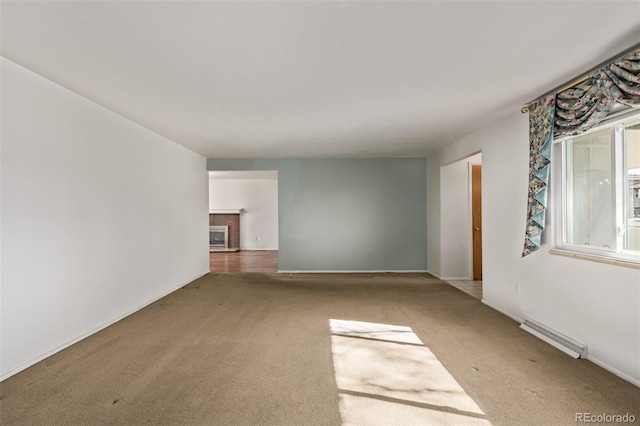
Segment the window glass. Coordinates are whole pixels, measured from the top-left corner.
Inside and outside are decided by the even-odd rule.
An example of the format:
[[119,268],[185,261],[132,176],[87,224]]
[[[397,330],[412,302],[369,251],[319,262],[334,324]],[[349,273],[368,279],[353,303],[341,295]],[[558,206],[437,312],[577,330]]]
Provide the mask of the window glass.
[[623,249],[629,251],[640,252],[640,124],[626,125],[624,140],[625,144],[624,151],[625,185],[624,228]]
[[612,207],[614,200],[612,164],[612,148],[611,132],[609,128],[577,137],[566,142],[566,197],[565,201],[566,217],[565,239],[568,245],[589,246],[608,249],[615,247],[615,236],[613,232],[615,220]]

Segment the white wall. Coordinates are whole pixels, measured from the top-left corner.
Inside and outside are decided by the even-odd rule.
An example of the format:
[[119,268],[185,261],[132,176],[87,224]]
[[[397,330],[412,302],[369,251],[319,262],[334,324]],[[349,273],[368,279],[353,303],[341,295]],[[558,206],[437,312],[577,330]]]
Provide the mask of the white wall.
[[278,183],[277,178],[271,179],[254,179],[250,178],[232,179],[225,178],[221,179],[209,179],[209,209],[243,209],[240,220],[240,246],[242,250],[278,250]]
[[[512,115],[441,150],[431,162],[443,165],[482,150],[483,176],[483,253],[484,259],[483,302],[518,320],[530,317],[576,340],[588,344],[589,359],[639,386],[640,383],[640,270],[562,257],[549,254],[551,225],[547,229],[547,233],[540,250],[521,259],[526,218],[528,167],[528,116],[515,111]],[[439,231],[440,221],[430,222],[429,235]],[[431,184],[429,197],[439,199],[438,188]]]
[[442,216],[441,233],[442,256],[441,263],[441,279],[460,279],[467,280],[472,279],[472,244],[471,187],[470,164],[479,165],[481,161],[481,154],[477,154],[471,157],[452,163],[441,168],[441,208],[443,212]]
[[432,274],[438,277],[442,277],[441,268],[441,254],[442,250],[441,243],[441,236],[442,232],[441,221],[442,217],[441,210],[441,192],[440,187],[441,181],[440,177],[441,167],[439,155],[432,155],[427,158],[426,176],[427,204],[426,208],[427,214],[427,261],[428,271]]
[[1,316],[1,377],[5,378],[182,286],[208,271],[207,214],[207,176],[205,158],[3,58],[1,82],[2,87],[1,172],[2,191]]

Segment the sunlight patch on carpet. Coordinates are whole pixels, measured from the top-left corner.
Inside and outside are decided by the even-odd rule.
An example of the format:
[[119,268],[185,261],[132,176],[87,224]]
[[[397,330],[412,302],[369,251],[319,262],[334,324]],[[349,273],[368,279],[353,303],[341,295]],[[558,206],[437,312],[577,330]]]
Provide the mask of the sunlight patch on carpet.
[[490,425],[483,412],[427,347],[422,342],[410,327],[393,325],[330,319],[330,325],[334,370],[340,398],[340,411],[343,425],[413,425],[417,424],[460,425]]

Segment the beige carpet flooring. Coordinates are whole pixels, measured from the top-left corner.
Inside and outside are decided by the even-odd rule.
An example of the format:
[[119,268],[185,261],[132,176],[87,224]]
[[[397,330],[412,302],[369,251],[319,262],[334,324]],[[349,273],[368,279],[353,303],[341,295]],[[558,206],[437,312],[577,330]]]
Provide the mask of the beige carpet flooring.
[[[426,274],[209,274],[100,332],[0,383],[0,425],[343,425],[345,395],[358,396],[356,403],[349,405],[351,419],[373,424],[413,424],[421,409],[442,413],[442,424],[465,424],[465,420],[447,421],[446,412],[467,413],[450,406],[445,395],[440,403],[419,404],[400,398],[373,394],[357,394],[337,387],[336,373],[351,375],[343,360],[365,364],[367,358],[353,358],[353,342],[376,343],[383,339],[335,340],[341,347],[338,359],[332,353],[331,319],[409,327],[424,345],[406,346],[414,354],[433,353],[432,368],[446,371],[470,399],[478,408],[468,422],[498,425],[575,425],[575,413],[610,414],[632,413],[640,422],[640,389],[587,361],[573,359],[518,328],[518,324],[457,289]],[[391,365],[399,361],[385,352],[376,352],[376,365]],[[383,403],[393,403],[396,410],[392,420],[365,413],[385,413]],[[393,381],[394,374],[378,370]]]

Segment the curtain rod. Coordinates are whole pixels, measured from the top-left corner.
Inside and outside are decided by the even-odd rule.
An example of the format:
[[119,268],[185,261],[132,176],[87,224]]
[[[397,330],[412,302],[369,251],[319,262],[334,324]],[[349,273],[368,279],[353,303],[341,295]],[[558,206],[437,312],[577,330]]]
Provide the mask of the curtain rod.
[[553,89],[548,91],[534,100],[526,103],[521,109],[521,113],[528,113],[530,105],[539,99],[552,93],[559,93],[570,88],[578,85],[586,81],[593,72],[612,62],[618,61],[619,60],[640,48],[640,42],[631,47],[602,62],[576,78]]

